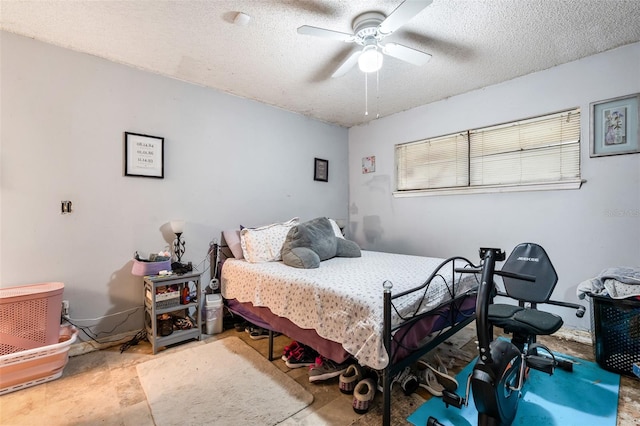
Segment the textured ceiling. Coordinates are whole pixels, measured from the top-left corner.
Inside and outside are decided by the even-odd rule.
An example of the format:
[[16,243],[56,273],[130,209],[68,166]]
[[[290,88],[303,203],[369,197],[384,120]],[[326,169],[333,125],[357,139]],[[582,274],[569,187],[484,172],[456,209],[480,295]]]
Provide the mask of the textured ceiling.
[[[427,64],[419,67],[386,56],[377,82],[375,74],[369,74],[368,107],[369,115],[365,115],[365,75],[355,68],[340,78],[331,78],[332,73],[357,45],[297,34],[297,27],[307,25],[351,33],[352,20],[364,11],[379,11],[388,16],[402,0],[367,1],[363,0],[317,0],[152,1],[144,0],[114,1],[22,1],[0,0],[0,25],[3,30],[163,75],[194,83],[348,127],[384,116],[558,65],[640,40],[640,1],[597,0],[436,0],[385,40],[399,43],[434,55]],[[233,19],[239,10],[252,17],[247,26],[233,24]]]

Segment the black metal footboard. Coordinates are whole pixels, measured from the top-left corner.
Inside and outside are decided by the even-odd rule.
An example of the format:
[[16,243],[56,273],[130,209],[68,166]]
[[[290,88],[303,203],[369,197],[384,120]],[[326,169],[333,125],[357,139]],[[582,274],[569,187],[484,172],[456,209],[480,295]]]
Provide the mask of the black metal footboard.
[[[476,318],[474,314],[461,314],[460,307],[466,298],[475,294],[476,290],[470,291],[444,302],[434,309],[424,313],[414,315],[401,321],[397,325],[392,325],[392,312],[394,308],[393,301],[408,294],[426,289],[435,277],[440,277],[441,271],[446,268],[451,268],[452,284],[452,294],[456,295],[455,288],[462,278],[458,274],[458,281],[455,280],[455,268],[473,264],[464,257],[453,257],[442,262],[426,281],[421,285],[413,289],[396,294],[392,294],[392,283],[386,280],[383,286],[384,306],[383,333],[384,345],[389,358],[389,363],[383,371],[383,426],[391,425],[391,385],[393,377],[405,368],[415,362],[422,356],[433,349],[473,321]],[[395,333],[402,328],[409,327],[422,319],[435,315],[440,315],[443,308],[449,308],[447,312],[447,324],[442,327],[443,331],[423,345],[413,349],[411,353],[397,361],[392,342]]]

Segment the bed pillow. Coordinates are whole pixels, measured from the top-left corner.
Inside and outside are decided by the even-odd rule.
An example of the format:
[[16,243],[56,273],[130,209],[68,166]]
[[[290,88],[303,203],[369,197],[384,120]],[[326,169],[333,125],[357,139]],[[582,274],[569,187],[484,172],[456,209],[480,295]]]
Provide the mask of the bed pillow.
[[329,219],[321,217],[293,227],[289,230],[282,248],[282,259],[284,263],[292,267],[310,269],[320,267],[320,262],[335,257],[361,257],[361,252],[359,246],[354,242],[336,236],[332,225]]
[[329,220],[331,224],[335,235],[340,238],[345,238],[337,222],[333,219],[329,219]]
[[297,217],[285,222],[272,224],[256,228],[243,228],[240,233],[241,246],[244,258],[251,263],[261,263],[281,260],[281,250],[287,234],[291,228],[299,223],[299,219]]
[[225,241],[227,245],[231,251],[235,259],[243,259],[244,257],[241,244],[240,231],[239,229],[231,229],[223,231],[223,236]]

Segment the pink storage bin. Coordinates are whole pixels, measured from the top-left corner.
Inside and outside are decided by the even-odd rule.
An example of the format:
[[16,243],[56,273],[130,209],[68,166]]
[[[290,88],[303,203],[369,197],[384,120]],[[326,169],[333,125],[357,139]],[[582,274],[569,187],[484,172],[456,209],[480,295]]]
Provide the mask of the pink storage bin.
[[171,262],[170,260],[155,262],[143,262],[133,259],[132,274],[137,276],[158,275],[159,272],[164,270],[169,271],[171,270]]
[[58,330],[58,343],[16,353],[0,356],[0,395],[12,392],[56,379],[60,377],[68,361],[68,354],[70,347],[76,340],[78,332],[74,326],[60,326]]
[[49,282],[29,285],[0,288],[0,356],[58,343],[59,337],[59,332],[64,284],[59,282]]

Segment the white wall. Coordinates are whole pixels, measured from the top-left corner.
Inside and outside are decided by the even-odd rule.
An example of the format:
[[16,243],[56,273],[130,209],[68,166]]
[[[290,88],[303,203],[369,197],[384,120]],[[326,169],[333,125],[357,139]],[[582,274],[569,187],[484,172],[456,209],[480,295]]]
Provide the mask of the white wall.
[[[537,242],[547,250],[559,274],[559,282],[554,294],[555,298],[576,302],[575,290],[579,282],[597,275],[605,266],[640,265],[640,154],[589,158],[589,103],[640,92],[640,42],[628,46],[394,115],[349,130],[350,235],[364,248],[441,257],[461,255],[478,261],[477,249],[481,246],[501,247],[509,253],[519,242]],[[544,114],[579,106],[582,112],[581,141],[582,178],[588,181],[578,190],[459,195],[407,198],[394,198],[394,145],[401,143]],[[549,308],[564,316],[566,327],[589,329],[589,315],[580,321],[568,310]],[[361,174],[361,157],[376,155],[376,173]]]
[[[135,307],[142,304],[142,278],[131,276],[131,260],[135,250],[146,253],[163,249],[175,238],[166,224],[173,219],[185,219],[186,254],[183,259],[198,264],[205,259],[209,244],[226,228],[260,225],[297,216],[304,220],[324,215],[339,218],[347,218],[347,130],[261,104],[6,33],[0,31],[1,61],[1,126],[0,282],[3,287],[45,281],[65,282],[64,298],[70,300],[72,318],[93,318]],[[164,180],[123,176],[124,131],[165,137],[165,176]],[[127,318],[122,314],[100,322],[95,331],[118,333],[142,328],[142,311],[135,312],[122,326],[112,329]],[[329,160],[329,183],[313,181],[313,157]],[[72,200],[74,212],[64,216],[60,214],[60,200]]]

